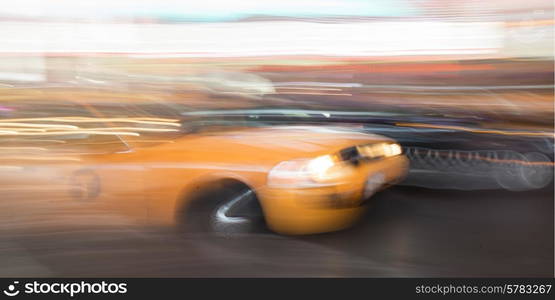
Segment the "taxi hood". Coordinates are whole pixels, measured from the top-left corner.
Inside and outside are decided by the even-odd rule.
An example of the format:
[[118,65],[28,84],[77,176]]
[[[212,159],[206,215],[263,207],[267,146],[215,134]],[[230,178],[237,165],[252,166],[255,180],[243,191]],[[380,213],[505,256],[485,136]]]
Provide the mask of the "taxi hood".
[[236,152],[238,160],[241,156],[248,155],[248,159],[262,158],[291,159],[295,158],[310,157],[337,152],[349,147],[376,142],[392,142],[391,139],[379,135],[363,133],[354,128],[349,128],[314,126],[273,126],[275,127],[252,128],[227,132],[221,132],[217,134],[207,136],[204,138],[209,139],[225,148],[226,156],[233,156]]

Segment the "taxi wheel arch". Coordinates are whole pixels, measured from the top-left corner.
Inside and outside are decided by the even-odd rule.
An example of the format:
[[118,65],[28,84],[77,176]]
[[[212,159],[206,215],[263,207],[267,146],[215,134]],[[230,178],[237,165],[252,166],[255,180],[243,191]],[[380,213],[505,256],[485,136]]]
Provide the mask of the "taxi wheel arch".
[[[258,198],[254,189],[242,181],[232,178],[221,178],[223,179],[213,180],[194,185],[187,194],[183,195],[179,200],[175,215],[177,225],[179,230],[187,232],[217,234],[220,235],[232,235],[265,231],[265,216]],[[235,216],[232,215],[228,216],[228,212],[234,210],[238,210]]]

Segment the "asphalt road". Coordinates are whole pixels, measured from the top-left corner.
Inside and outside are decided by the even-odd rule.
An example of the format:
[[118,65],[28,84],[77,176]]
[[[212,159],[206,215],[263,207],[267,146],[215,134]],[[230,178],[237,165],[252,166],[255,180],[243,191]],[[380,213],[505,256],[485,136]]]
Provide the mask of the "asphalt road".
[[5,193],[1,203],[0,250],[0,277],[64,276],[109,277],[358,277],[482,276],[517,277],[553,276],[554,265],[553,220],[554,216],[553,187],[538,191],[519,192],[434,190],[412,187],[397,186],[377,194],[374,199],[374,205],[365,218],[355,227],[341,232],[299,237],[280,236],[273,234],[261,234],[232,239],[209,240],[202,236],[183,236],[167,228],[145,228],[118,214],[100,211],[84,211],[74,204],[58,200],[16,193]]

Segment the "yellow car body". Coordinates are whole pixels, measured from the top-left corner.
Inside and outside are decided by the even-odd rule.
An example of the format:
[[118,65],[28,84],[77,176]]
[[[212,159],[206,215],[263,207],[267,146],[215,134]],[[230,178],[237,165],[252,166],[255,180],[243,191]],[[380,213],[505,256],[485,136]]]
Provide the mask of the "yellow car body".
[[79,166],[80,171],[72,175],[72,188],[77,190],[76,199],[95,205],[100,204],[133,216],[151,225],[176,225],[182,216],[179,211],[190,209],[195,194],[207,189],[215,189],[221,181],[237,181],[248,187],[255,195],[261,207],[267,227],[278,233],[295,235],[319,233],[343,229],[357,221],[365,209],[365,200],[376,191],[399,181],[405,176],[409,162],[394,141],[381,136],[320,127],[280,126],[274,127],[248,128],[187,134],[174,140],[158,143],[149,147],[134,147],[133,139],[124,137],[129,149],[115,153],[99,155],[89,155]]
[[[284,234],[308,234],[339,230],[349,226],[359,219],[365,208],[366,200],[375,192],[401,180],[407,172],[408,162],[399,145],[386,137],[358,132],[347,128],[342,129],[323,126],[266,126],[254,110],[245,116],[228,118],[230,111],[211,119],[202,112],[198,120],[191,114],[168,118],[153,117],[161,111],[175,113],[181,111],[172,106],[165,110],[157,106],[154,115],[144,111],[145,106],[88,101],[84,97],[84,103],[57,100],[50,102],[20,99],[12,103],[16,115],[2,119],[4,132],[0,134],[3,144],[0,155],[0,161],[8,165],[1,173],[3,185],[10,189],[14,186],[26,191],[38,191],[42,197],[60,198],[60,195],[43,195],[43,190],[56,190],[68,195],[84,209],[98,207],[131,216],[144,224],[157,225],[185,225],[184,229],[205,221],[195,213],[199,203],[213,203],[231,195],[224,193],[211,197],[199,197],[213,190],[229,191],[229,183],[247,190],[250,200],[255,199],[267,227],[276,232]],[[36,117],[35,110],[43,112]]]

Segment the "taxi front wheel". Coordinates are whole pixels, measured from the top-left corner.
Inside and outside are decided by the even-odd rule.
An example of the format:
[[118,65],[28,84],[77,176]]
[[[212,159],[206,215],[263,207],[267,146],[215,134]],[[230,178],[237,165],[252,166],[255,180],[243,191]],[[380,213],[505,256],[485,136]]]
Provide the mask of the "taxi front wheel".
[[252,233],[260,233],[266,231],[264,219],[261,207],[254,191],[244,184],[233,181],[226,181],[212,184],[202,189],[194,195],[178,215],[178,222],[182,230],[188,233],[201,233],[226,237],[230,237]]

